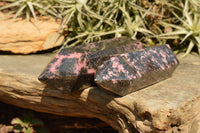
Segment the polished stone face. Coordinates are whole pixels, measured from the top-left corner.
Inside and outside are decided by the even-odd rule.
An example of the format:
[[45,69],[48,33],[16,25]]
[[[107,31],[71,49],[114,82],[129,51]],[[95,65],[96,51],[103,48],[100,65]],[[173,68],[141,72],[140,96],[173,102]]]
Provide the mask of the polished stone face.
[[162,45],[160,46],[152,47],[132,52],[124,54],[121,54],[117,56],[111,58],[106,62],[102,65],[101,65],[96,74],[95,81],[99,86],[115,93],[122,96],[135,91],[163,80],[169,78],[179,63],[172,51],[169,45]]
[[178,64],[178,61],[172,51],[169,45],[164,45],[151,47],[143,49],[142,44],[139,42],[132,41],[131,39],[124,37],[119,38],[111,39],[94,43],[81,45],[73,48],[62,49],[48,65],[42,73],[38,79],[51,87],[67,92],[71,92],[75,91],[79,89],[84,89],[88,87],[97,85],[101,87],[114,93],[122,96],[163,80],[170,77]]

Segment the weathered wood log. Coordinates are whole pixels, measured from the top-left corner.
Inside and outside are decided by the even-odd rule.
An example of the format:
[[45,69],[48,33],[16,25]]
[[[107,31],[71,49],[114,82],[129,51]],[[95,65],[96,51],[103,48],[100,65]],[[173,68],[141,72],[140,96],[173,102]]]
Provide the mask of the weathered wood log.
[[84,89],[95,85],[119,95],[124,96],[128,94],[171,77],[172,73],[179,64],[173,52],[168,44],[152,47],[147,48],[143,48],[141,42],[136,42],[129,38],[125,37],[109,39],[93,43],[80,45],[76,47],[70,48],[65,48],[60,51],[52,60],[47,66],[39,77],[38,79],[42,82],[48,85],[58,89],[61,91],[73,92],[77,90]]
[[10,55],[11,56],[4,55],[0,55],[0,101],[7,103],[41,112],[45,112],[65,116],[82,117],[86,117],[90,118],[94,117],[102,120],[120,132],[125,132],[129,133],[138,131],[139,132],[193,132],[191,133],[199,132],[200,105],[200,75],[200,59],[198,56],[190,55],[180,60],[180,64],[171,78],[141,90],[122,97],[110,93],[105,90],[96,87],[92,87],[79,91],[68,94],[52,88],[41,83],[37,80],[38,75],[50,60],[53,56],[41,55],[18,56]]

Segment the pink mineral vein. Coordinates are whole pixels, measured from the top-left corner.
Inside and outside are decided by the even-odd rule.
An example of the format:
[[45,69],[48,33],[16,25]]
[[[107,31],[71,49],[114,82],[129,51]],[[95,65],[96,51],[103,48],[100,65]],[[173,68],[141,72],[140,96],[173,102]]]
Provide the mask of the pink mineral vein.
[[118,71],[121,72],[126,73],[126,72],[123,65],[121,64],[119,65],[118,66]]
[[79,59],[82,55],[82,53],[78,53],[74,52],[76,53],[69,53],[71,54],[67,55],[67,58],[74,58]]
[[119,59],[116,57],[112,57],[111,60],[113,62],[112,67],[113,69],[118,67],[119,63]]
[[50,72],[54,73],[55,75],[57,72],[57,66],[60,66],[61,62],[62,64],[63,59],[70,58],[68,59],[73,58],[79,59],[80,58],[82,54],[80,53],[72,53],[68,55],[58,55],[60,54],[56,55],[55,59],[57,59],[57,61],[51,64],[50,68]]
[[115,84],[119,83],[118,82],[117,80],[113,79],[112,78],[112,83]]
[[82,68],[86,68],[87,65],[86,62],[87,61],[85,57],[83,61],[82,62],[80,57],[77,61],[76,70],[77,75],[81,70]]
[[58,55],[55,57],[57,60],[57,61],[51,64],[50,68],[50,72],[53,72],[51,73],[56,74],[57,70],[57,68],[56,70],[57,66],[59,66],[62,62],[63,58],[64,59],[68,57],[65,55]]
[[96,72],[96,70],[92,68],[88,69],[87,68],[87,73],[90,74],[95,74]]
[[87,53],[81,54],[83,53],[74,53],[70,54],[67,58],[73,58],[77,59],[77,63],[75,73],[78,74],[80,73],[81,69],[85,68],[86,69],[88,74],[95,74],[96,72],[96,70],[92,68],[89,68],[87,65],[87,60],[86,56],[85,56],[84,60],[83,58],[80,58],[84,55],[87,55],[85,54]]

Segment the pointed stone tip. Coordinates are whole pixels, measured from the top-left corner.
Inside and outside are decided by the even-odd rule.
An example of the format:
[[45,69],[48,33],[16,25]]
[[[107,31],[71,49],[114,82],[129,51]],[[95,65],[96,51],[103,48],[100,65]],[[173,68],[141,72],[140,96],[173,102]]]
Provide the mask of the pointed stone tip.
[[42,82],[49,80],[47,79],[52,79],[52,75],[53,76],[50,72],[49,69],[46,69],[39,75],[38,80]]
[[43,73],[39,75],[38,79],[39,81],[43,81],[47,80],[47,76],[46,78],[45,73]]

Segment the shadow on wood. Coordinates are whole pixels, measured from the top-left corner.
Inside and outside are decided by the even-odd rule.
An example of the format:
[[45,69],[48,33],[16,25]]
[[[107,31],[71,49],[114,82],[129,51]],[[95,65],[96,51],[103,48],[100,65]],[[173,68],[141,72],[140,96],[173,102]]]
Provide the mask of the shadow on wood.
[[[25,109],[11,105],[0,102],[0,109],[1,107],[0,114],[0,132],[3,133],[9,133],[13,131],[14,126],[12,124],[11,126],[11,121],[16,118],[19,118],[23,120],[25,116],[29,116],[31,120],[36,119],[42,122],[43,124],[39,127],[44,129],[49,133],[81,133],[92,132],[99,133],[106,132],[113,133],[117,133],[117,131],[110,127],[110,126],[103,122],[98,119],[92,118],[85,118],[71,117],[54,115],[46,113],[42,113],[27,109]],[[39,130],[36,129],[36,133],[38,131],[43,133],[43,129],[41,132],[41,129]]]

